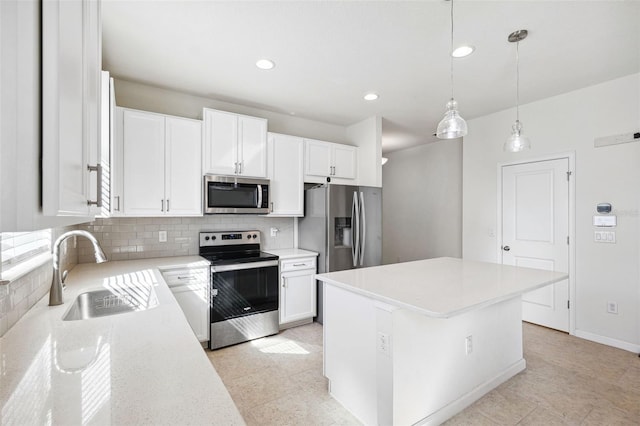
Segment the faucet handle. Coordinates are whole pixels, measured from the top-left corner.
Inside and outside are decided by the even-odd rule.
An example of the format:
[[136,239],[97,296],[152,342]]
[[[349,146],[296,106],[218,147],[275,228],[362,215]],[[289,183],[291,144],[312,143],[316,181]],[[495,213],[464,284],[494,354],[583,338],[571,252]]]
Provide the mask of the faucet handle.
[[68,274],[68,270],[64,270],[62,273],[61,277],[61,281],[64,285],[64,283],[66,279]]

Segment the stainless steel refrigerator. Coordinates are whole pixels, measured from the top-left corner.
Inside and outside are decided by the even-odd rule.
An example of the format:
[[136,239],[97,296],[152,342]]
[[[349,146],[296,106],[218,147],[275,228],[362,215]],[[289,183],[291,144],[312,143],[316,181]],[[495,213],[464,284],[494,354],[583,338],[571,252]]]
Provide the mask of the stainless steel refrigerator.
[[[318,252],[318,274],[356,268],[380,265],[382,258],[382,188],[372,187],[322,184],[305,190],[305,216],[299,220],[298,235],[300,248]],[[323,323],[323,300],[322,283],[318,281],[317,296],[318,305],[317,314],[317,321]]]

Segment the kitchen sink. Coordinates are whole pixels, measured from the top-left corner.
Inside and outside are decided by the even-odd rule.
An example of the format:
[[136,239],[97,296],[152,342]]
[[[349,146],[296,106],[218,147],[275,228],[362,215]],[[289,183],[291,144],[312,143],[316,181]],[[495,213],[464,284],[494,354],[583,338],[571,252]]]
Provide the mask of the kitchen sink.
[[65,321],[83,320],[126,313],[141,311],[153,308],[158,305],[157,297],[153,288],[135,288],[120,288],[116,290],[112,290],[106,289],[86,292],[78,295],[72,305],[62,318]]

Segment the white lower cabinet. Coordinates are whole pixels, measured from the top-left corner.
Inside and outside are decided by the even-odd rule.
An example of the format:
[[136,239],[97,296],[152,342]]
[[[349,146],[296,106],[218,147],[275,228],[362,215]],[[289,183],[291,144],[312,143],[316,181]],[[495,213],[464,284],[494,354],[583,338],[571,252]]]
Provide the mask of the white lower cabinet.
[[316,257],[302,257],[304,258],[289,259],[280,261],[280,302],[279,311],[281,328],[285,328],[293,323],[301,322],[305,320],[311,321],[316,314],[316,281],[314,277],[316,270]]
[[178,268],[176,269],[167,269],[161,271],[164,278],[177,301],[194,333],[200,342],[205,342],[209,340],[209,291],[208,268]]

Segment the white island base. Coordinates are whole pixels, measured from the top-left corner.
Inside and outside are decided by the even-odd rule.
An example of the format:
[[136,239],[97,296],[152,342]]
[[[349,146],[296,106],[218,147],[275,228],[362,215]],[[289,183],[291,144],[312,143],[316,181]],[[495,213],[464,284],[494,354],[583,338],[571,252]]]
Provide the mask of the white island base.
[[567,274],[444,258],[317,275],[324,285],[324,373],[329,380],[329,392],[339,402],[366,425],[440,424],[525,368],[522,346],[521,293],[564,278]]

